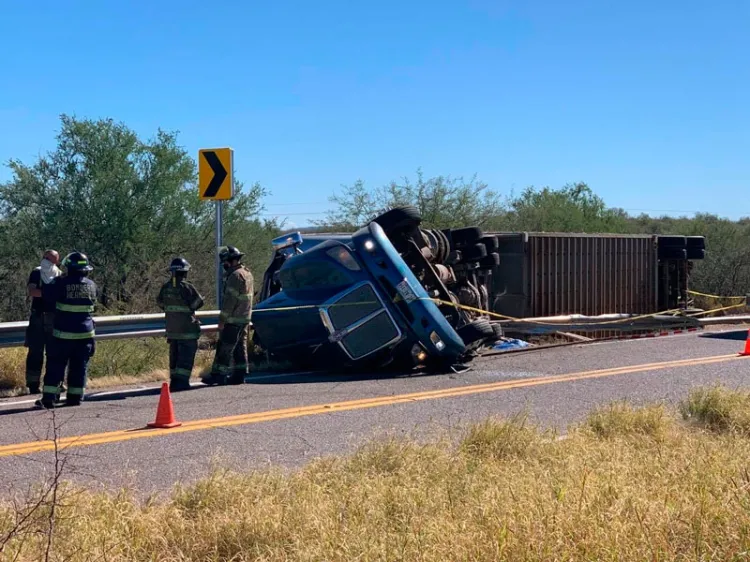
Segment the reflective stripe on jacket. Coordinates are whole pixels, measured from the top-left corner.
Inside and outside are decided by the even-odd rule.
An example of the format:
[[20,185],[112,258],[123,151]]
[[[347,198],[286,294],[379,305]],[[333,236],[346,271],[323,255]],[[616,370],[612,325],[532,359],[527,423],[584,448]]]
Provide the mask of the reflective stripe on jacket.
[[200,309],[204,304],[203,298],[192,284],[185,280],[178,280],[174,277],[162,286],[157,299],[157,304],[165,311],[166,321],[166,338],[171,339],[181,339],[186,340],[200,338],[200,322],[194,315],[195,310]]
[[55,311],[54,315],[53,334],[56,338],[68,340],[78,340],[93,339],[95,334],[95,327],[92,315],[95,309],[97,294],[97,286],[91,279],[78,275],[72,274],[64,277],[58,277],[53,282],[42,287],[43,295],[46,304]]
[[228,271],[225,282],[222,307],[220,314],[220,320],[225,323],[243,325],[250,323],[252,310],[253,286],[253,277],[250,271],[240,264]]

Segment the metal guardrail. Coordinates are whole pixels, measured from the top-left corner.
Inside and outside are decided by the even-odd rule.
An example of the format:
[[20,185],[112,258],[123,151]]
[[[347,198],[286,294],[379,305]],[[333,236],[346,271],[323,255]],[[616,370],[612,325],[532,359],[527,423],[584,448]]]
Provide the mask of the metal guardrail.
[[[650,318],[639,317],[629,321],[630,314],[610,314],[592,317],[577,315],[558,317],[525,318],[505,326],[505,331],[523,334],[543,334],[562,330],[580,332],[591,332],[605,330],[627,332],[636,331],[693,327],[714,324],[725,324],[750,322],[750,316],[732,316],[700,319],[688,317],[658,315]],[[165,337],[165,317],[164,313],[151,314],[95,317],[97,340],[151,337]],[[0,348],[23,346],[25,338],[25,331],[28,325],[27,321],[0,323]],[[219,310],[214,311],[198,311],[195,316],[201,321],[201,333],[212,333],[218,330]]]
[[[96,328],[96,339],[101,340],[125,338],[152,337],[165,336],[165,313],[160,313],[153,314],[94,317]],[[25,339],[25,331],[28,325],[28,321],[18,321],[12,322],[0,323],[0,348],[22,346]],[[206,333],[216,332],[218,328],[219,310],[214,311],[200,311],[195,314],[201,322],[201,332]]]

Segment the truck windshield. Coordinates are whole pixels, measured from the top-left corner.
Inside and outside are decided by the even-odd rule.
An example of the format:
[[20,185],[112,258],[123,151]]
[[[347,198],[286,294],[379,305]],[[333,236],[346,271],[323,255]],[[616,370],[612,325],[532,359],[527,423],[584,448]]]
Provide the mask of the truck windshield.
[[320,260],[301,260],[294,264],[294,260],[290,260],[289,264],[278,273],[282,287],[286,291],[320,289],[336,289],[348,286],[354,283],[353,278],[340,267],[331,262]]

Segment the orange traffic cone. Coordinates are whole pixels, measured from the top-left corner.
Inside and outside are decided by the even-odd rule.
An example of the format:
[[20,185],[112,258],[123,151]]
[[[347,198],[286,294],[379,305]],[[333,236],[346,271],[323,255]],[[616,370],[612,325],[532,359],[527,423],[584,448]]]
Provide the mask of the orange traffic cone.
[[748,334],[746,340],[744,350],[738,355],[743,356],[750,356],[750,330],[748,330]]
[[154,428],[174,428],[182,425],[182,423],[175,420],[171,398],[169,390],[169,383],[163,382],[161,389],[160,398],[157,410],[156,418],[154,422],[149,422],[146,426]]

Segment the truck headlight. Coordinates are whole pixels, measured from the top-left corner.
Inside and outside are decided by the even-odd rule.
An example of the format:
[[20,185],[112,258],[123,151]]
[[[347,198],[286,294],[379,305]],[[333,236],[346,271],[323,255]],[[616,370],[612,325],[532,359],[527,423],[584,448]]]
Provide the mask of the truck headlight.
[[415,365],[421,365],[427,358],[427,354],[422,347],[418,344],[414,344],[411,350],[411,355]]
[[438,351],[441,351],[446,348],[444,343],[435,331],[433,331],[430,335],[430,339],[431,341]]

